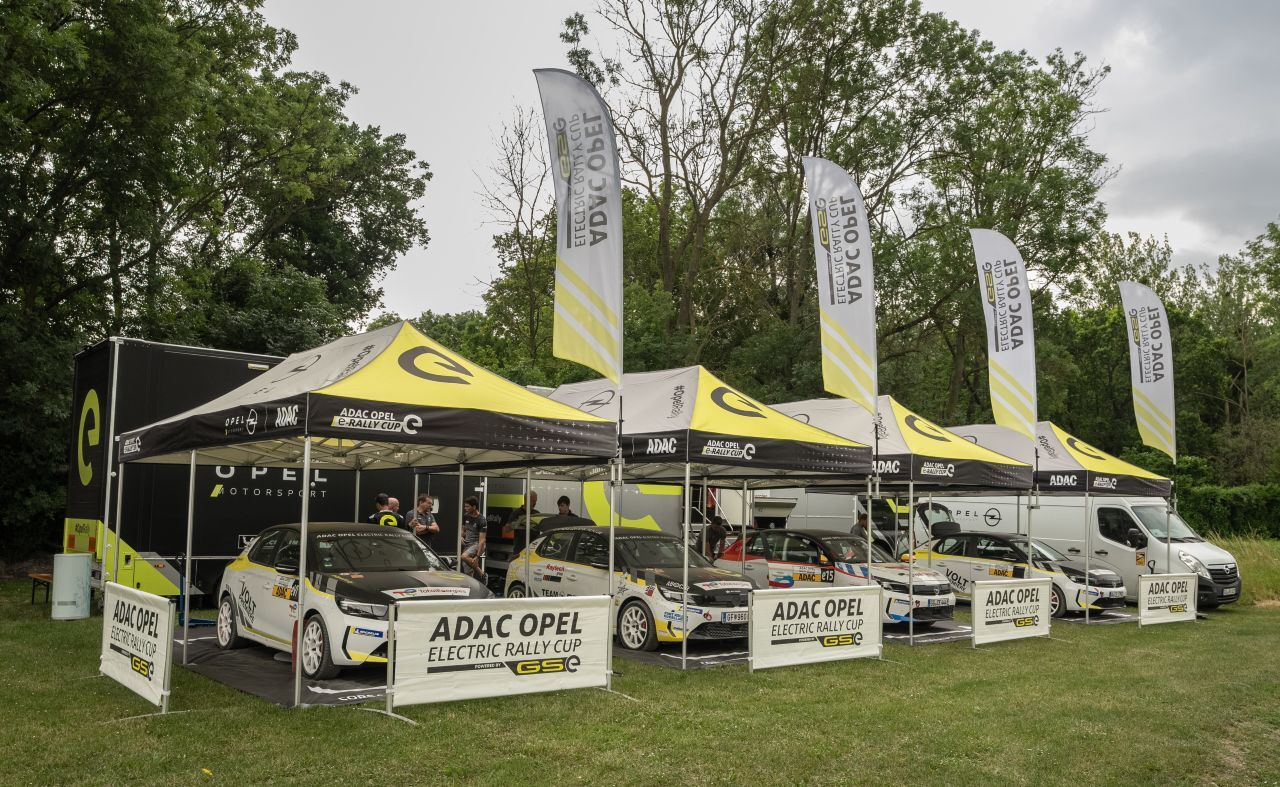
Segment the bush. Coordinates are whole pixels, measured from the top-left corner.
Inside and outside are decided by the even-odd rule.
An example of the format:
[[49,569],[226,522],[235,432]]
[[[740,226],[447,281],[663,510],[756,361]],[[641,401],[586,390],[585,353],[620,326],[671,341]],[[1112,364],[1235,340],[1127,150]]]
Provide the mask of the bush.
[[1193,486],[1177,490],[1178,511],[1191,526],[1202,533],[1210,531],[1224,535],[1247,536],[1251,535],[1269,538],[1280,538],[1280,484],[1252,484],[1235,487],[1209,486]]

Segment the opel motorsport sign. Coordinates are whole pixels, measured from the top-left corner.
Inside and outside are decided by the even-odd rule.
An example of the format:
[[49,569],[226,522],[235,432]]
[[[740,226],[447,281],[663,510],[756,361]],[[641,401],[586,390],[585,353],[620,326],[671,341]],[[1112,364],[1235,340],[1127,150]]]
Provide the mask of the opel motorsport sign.
[[838,165],[821,158],[806,157],[803,161],[809,198],[817,270],[823,379],[826,390],[849,399],[874,414],[878,392],[875,305],[870,228],[863,199],[853,179]]
[[1193,574],[1144,574],[1139,576],[1139,626],[1163,623],[1191,621],[1195,619],[1197,595],[1197,576]]
[[749,662],[752,669],[878,656],[882,654],[880,609],[882,605],[879,585],[855,587],[771,590],[757,590],[750,593]]
[[1034,440],[1037,417],[1037,398],[1034,341],[1030,288],[1023,259],[1011,241],[1000,233],[984,229],[970,229],[975,254],[978,280],[987,330],[988,366],[991,403],[996,422]]
[[1048,636],[1050,632],[1052,580],[1043,578],[976,582],[972,585],[972,640],[974,646],[989,643],[1029,637]]
[[1172,349],[1168,318],[1162,301],[1152,290],[1141,284],[1126,281],[1119,283],[1130,343],[1131,383],[1137,424],[1143,443],[1167,454],[1176,461],[1176,432],[1173,378]]
[[610,633],[610,599],[606,596],[548,598],[402,602],[395,606],[392,701],[395,706],[606,685],[607,655]]
[[100,657],[100,672],[126,686],[149,701],[167,710],[172,651],[171,646],[174,606],[171,600],[112,582],[107,582],[105,597],[103,639]]

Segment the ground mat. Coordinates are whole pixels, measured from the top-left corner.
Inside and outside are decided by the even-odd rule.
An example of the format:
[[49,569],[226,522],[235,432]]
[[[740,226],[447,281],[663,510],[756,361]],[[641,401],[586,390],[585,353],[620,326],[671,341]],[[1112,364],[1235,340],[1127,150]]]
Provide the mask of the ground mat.
[[[262,646],[252,646],[226,651],[217,648],[215,635],[210,633],[189,639],[187,668],[197,673],[238,690],[261,698],[283,707],[293,707],[294,683],[288,654]],[[302,702],[309,705],[335,705],[354,704],[385,699],[386,667],[382,663],[345,668],[336,679],[324,681],[303,681]],[[182,641],[179,636],[174,642],[174,665],[181,664]]]
[[[1138,617],[1137,610],[1121,609],[1108,610],[1104,612],[1090,612],[1089,625],[1104,625],[1122,623],[1138,623]],[[1061,618],[1055,618],[1052,624],[1067,623],[1085,624],[1086,620],[1084,614],[1071,614]]]
[[[968,625],[952,619],[936,621],[928,628],[917,626],[914,632],[914,645],[936,644],[969,639],[973,629]],[[911,632],[906,624],[885,624],[883,628],[883,638],[886,644],[905,645],[911,642]]]

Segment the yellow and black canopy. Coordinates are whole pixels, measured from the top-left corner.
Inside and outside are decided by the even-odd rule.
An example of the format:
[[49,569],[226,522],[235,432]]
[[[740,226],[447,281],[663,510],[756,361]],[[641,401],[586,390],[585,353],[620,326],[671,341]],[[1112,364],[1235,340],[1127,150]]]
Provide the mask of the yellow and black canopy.
[[1048,492],[1084,492],[1119,495],[1168,497],[1171,493],[1170,480],[1120,459],[1086,443],[1050,421],[1041,421],[1036,424],[1037,437],[1034,443],[1015,431],[1002,426],[987,424],[952,427],[951,432],[979,445],[1018,457],[1035,465],[1035,481],[1040,490]]
[[1026,489],[1031,487],[1032,471],[1030,464],[958,437],[907,408],[890,396],[882,395],[877,400],[878,418],[847,399],[817,399],[773,405],[778,410],[798,420],[859,441],[875,442],[876,468],[882,480],[892,483],[910,481],[931,486],[966,486],[988,488]]
[[121,436],[120,461],[186,462],[193,449],[202,463],[294,466],[300,462],[303,436],[312,436],[314,466],[382,468],[448,463],[527,462],[613,456],[616,440],[614,423],[540,396],[479,367],[427,337],[405,321],[374,331],[340,339],[314,350],[296,353],[250,382],[192,410]]

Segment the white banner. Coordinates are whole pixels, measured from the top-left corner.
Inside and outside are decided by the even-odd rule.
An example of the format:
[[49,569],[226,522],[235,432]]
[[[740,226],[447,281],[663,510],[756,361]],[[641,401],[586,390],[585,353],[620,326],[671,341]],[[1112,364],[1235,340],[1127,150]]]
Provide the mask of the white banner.
[[1191,621],[1195,619],[1198,587],[1197,574],[1144,574],[1139,576],[1138,600],[1140,626],[1163,623]]
[[557,252],[553,336],[553,355],[589,366],[616,384],[621,384],[623,347],[622,336],[623,240],[620,169],[613,124],[606,104],[590,83],[569,72],[557,69],[535,70],[547,130],[552,178],[555,187],[557,211]]
[[838,165],[821,158],[806,157],[803,161],[809,198],[816,263],[819,299],[823,381],[825,390],[850,400],[875,414],[878,390],[875,300],[870,229],[862,196],[853,179]]
[[1172,346],[1168,318],[1163,302],[1151,289],[1138,283],[1125,281],[1119,283],[1130,343],[1131,384],[1137,425],[1144,444],[1156,448],[1176,460],[1176,421],[1173,376]]
[[114,679],[149,701],[167,710],[172,653],[172,633],[174,618],[174,603],[169,599],[108,581],[106,585],[102,644],[100,658],[100,673]]
[[971,601],[972,623],[972,640],[974,645],[1031,637],[1048,636],[1050,631],[1052,582],[1047,578],[973,582]]
[[752,669],[878,656],[882,654],[881,610],[882,604],[880,585],[855,587],[755,590],[749,594],[749,661]]
[[996,231],[971,228],[979,286],[987,329],[988,369],[991,402],[996,423],[1016,431],[1034,441],[1036,437],[1037,405],[1034,340],[1030,287],[1023,259],[1011,241]]
[[606,596],[552,598],[406,601],[396,604],[393,628],[393,706],[590,687],[606,686],[610,625],[610,599]]

